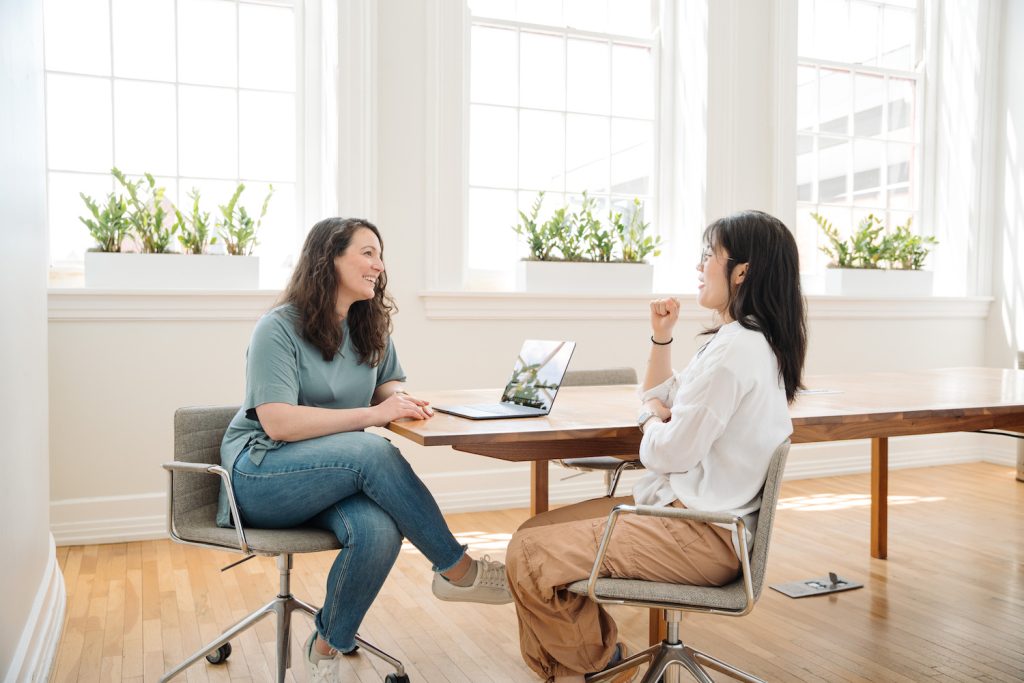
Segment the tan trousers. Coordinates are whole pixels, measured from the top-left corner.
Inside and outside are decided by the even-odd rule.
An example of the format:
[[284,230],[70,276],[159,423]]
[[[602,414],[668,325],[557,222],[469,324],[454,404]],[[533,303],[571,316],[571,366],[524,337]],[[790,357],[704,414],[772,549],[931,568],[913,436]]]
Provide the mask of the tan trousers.
[[[617,504],[634,504],[632,496],[590,500],[537,515],[523,524],[511,539],[506,556],[507,574],[518,614],[521,652],[526,663],[544,679],[600,671],[611,660],[617,640],[617,626],[605,609],[585,596],[569,592],[564,586],[589,576],[610,511]],[[619,516],[601,572],[601,577],[632,578],[664,582],[716,586],[732,581],[740,570],[728,530],[702,523],[627,514]]]

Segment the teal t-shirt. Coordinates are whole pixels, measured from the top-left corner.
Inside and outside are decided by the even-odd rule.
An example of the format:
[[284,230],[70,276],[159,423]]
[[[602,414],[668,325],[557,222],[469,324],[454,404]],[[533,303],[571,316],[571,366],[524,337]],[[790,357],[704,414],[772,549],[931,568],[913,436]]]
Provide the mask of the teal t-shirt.
[[[250,460],[257,466],[276,449],[286,442],[271,440],[258,421],[255,408],[266,403],[275,403],[337,409],[368,407],[377,386],[390,381],[405,381],[405,375],[399,363],[393,343],[390,338],[383,359],[375,368],[365,364],[351,342],[347,322],[343,321],[343,341],[340,351],[329,361],[324,361],[321,351],[301,337],[298,328],[298,313],[292,305],[286,304],[270,311],[259,320],[252,334],[246,357],[246,392],[242,406],[229,425],[221,444],[221,465],[230,472],[238,455],[248,446]],[[218,525],[231,526],[226,493],[222,487],[218,510]]]

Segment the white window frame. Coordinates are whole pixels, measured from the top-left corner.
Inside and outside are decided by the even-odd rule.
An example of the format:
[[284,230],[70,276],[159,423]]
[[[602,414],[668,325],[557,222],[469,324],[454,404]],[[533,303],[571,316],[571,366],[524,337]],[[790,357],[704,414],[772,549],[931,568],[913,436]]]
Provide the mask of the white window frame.
[[[468,263],[468,187],[469,59],[471,20],[468,3],[429,0],[426,21],[427,135],[425,176],[427,209],[424,223],[426,288],[429,293],[471,291]],[[655,66],[654,166],[652,170],[650,196],[654,197],[657,215],[650,217],[657,233],[663,236],[666,245],[659,263],[671,261],[678,240],[673,233],[682,229],[683,221],[674,218],[681,210],[665,191],[672,188],[678,161],[672,129],[675,117],[673,68],[665,65],[675,55],[665,39],[673,35],[674,7],[672,0],[662,0],[660,29],[654,40]],[[556,34],[561,31],[556,27],[487,18],[480,21]],[[572,31],[604,39],[606,34]],[[628,38],[628,42],[640,44],[644,39]]]
[[[792,81],[795,94],[796,72],[799,67],[836,70],[850,73],[851,89],[858,75],[884,78],[886,94],[891,77],[914,81],[914,137],[909,144],[913,145],[913,160],[915,172],[911,180],[912,204],[910,208],[889,208],[887,197],[881,207],[864,207],[849,203],[833,203],[817,201],[805,201],[797,199],[795,139],[801,133],[796,130],[796,113],[794,109],[790,124],[793,136],[792,199],[795,212],[792,228],[796,229],[795,218],[823,206],[841,209],[881,211],[883,220],[890,211],[913,215],[915,229],[927,235],[932,234],[926,227],[924,194],[931,181],[933,171],[925,166],[926,158],[924,147],[927,127],[932,113],[928,108],[927,83],[924,58],[927,47],[923,29],[924,13],[920,0],[915,10],[916,37],[913,69],[907,70],[800,56],[796,51],[796,35],[794,31]],[[846,179],[850,196],[854,194],[854,141],[861,139],[851,133],[847,134],[826,133],[827,137],[840,139],[849,144],[850,162]],[[888,192],[888,140],[886,140],[886,155],[879,183],[880,192]],[[888,123],[889,99],[887,95],[883,104],[882,121]],[[796,25],[799,10],[796,1],[789,6],[792,12],[792,24]],[[821,275],[820,268],[804,269],[804,275]],[[842,231],[856,229],[856,225],[836,226]],[[809,133],[815,138],[815,149],[820,135],[820,131]],[[818,232],[817,246],[824,244],[824,237]],[[851,104],[850,116],[856,113]],[[853,131],[852,121],[847,129]],[[805,264],[807,255],[800,261]],[[882,7],[886,3],[875,3]],[[815,153],[815,164],[819,155]]]
[[[648,38],[577,29],[568,26],[546,25],[508,19],[488,17],[473,17],[470,22],[470,31],[474,27],[496,28],[514,31],[518,42],[522,33],[540,34],[562,38],[566,52],[569,39],[589,40],[610,46],[623,45],[651,50],[653,64],[652,87],[654,97],[651,119],[615,116],[609,106],[608,114],[597,114],[573,111],[568,108],[550,109],[525,106],[518,102],[512,105],[477,102],[467,99],[467,110],[474,104],[515,111],[518,131],[520,113],[524,111],[544,111],[563,114],[565,118],[563,124],[567,140],[569,114],[583,114],[609,120],[609,150],[611,150],[612,122],[616,118],[637,121],[649,121],[652,126],[652,154],[648,190],[644,198],[654,200],[654,206],[658,206],[659,186],[658,168],[660,158],[659,131],[660,91],[661,55],[660,42],[656,37]],[[494,276],[491,271],[474,269],[467,263],[465,267],[466,282],[470,287],[483,286]],[[594,198],[624,199],[631,202],[633,195],[616,194],[612,189],[612,167],[609,163],[606,192],[594,194]],[[536,193],[538,188],[524,188],[519,185],[518,172],[515,187],[494,187],[467,183],[467,189],[496,189],[513,191],[517,193]],[[559,194],[564,194],[566,198],[580,194],[567,189],[565,185],[569,169],[564,165],[567,148],[563,150],[563,187]],[[563,60],[565,82],[568,82],[568,58]],[[658,234],[658,226],[652,221],[653,233]],[[514,222],[514,217],[510,216],[509,223]],[[521,161],[517,151],[517,164]],[[470,238],[467,223],[467,240]],[[472,67],[467,62],[467,71]]]
[[[350,215],[376,216],[376,162],[377,60],[376,56],[377,10],[373,0],[294,0],[273,4],[292,5],[295,10],[296,79],[295,83],[296,121],[295,225],[292,238],[293,252],[296,257],[310,225],[323,217],[335,215],[342,209]],[[50,288],[82,285],[82,263],[50,265]],[[113,73],[96,78],[114,79]]]

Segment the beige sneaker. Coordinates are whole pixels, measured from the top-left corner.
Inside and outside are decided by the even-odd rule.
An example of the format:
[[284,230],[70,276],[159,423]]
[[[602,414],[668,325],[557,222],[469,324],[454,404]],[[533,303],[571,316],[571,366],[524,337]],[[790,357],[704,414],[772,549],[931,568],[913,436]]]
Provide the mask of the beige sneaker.
[[325,659],[318,662],[313,661],[313,648],[317,633],[315,629],[305,644],[305,661],[310,682],[313,683],[340,683],[340,677],[336,658]]
[[506,604],[512,602],[512,597],[509,590],[504,564],[500,562],[491,560],[486,554],[483,558],[474,561],[477,565],[477,574],[473,584],[465,587],[458,586],[444,578],[440,573],[435,573],[432,585],[432,592],[437,599],[458,602],[472,602],[488,604]]

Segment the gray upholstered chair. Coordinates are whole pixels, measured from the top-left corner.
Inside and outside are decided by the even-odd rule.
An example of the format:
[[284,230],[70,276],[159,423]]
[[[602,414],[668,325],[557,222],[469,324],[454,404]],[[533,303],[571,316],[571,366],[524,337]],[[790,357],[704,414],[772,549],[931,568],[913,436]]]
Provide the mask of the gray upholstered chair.
[[[605,671],[587,677],[588,683],[608,682],[618,673],[644,662],[650,663],[642,683],[658,683],[671,665],[683,666],[700,683],[713,683],[704,666],[747,683],[765,683],[761,679],[684,644],[679,639],[679,625],[682,611],[699,612],[729,616],[744,616],[752,610],[762,591],[774,517],[786,459],[790,444],[788,440],[778,447],[772,457],[763,490],[759,517],[749,554],[746,542],[743,519],[726,513],[708,513],[671,507],[618,505],[611,513],[590,577],[571,584],[568,589],[603,604],[622,604],[663,609],[667,625],[667,636],[665,640]],[[741,558],[741,575],[733,582],[721,587],[707,587],[671,584],[628,579],[598,578],[598,570],[603,561],[617,518],[624,513],[658,516],[737,525]]]
[[[642,469],[642,464],[637,460],[624,460],[611,456],[598,456],[594,457],[579,457],[552,461],[559,465],[584,473],[600,471],[604,473],[606,497],[614,496],[621,475],[624,470]],[[635,369],[628,367],[618,367],[605,369],[566,371],[560,386],[601,386],[625,384],[633,385],[637,384],[637,375]]]
[[[241,620],[165,674],[161,681],[167,681],[204,657],[213,664],[222,663],[231,653],[230,640],[273,613],[276,621],[277,681],[284,681],[286,671],[290,666],[289,638],[292,612],[297,611],[313,616],[318,609],[291,595],[290,576],[293,554],[335,550],[341,547],[334,534],[321,528],[303,527],[284,529],[245,529],[239,524],[233,529],[217,527],[216,514],[220,482],[224,481],[230,494],[230,474],[220,466],[220,446],[224,433],[238,406],[228,407],[191,407],[177,410],[174,417],[174,462],[163,464],[170,476],[168,523],[169,536],[176,542],[244,554],[243,558],[225,568],[229,568],[257,555],[276,557],[280,576],[278,595],[265,605]],[[358,646],[394,666],[397,671],[384,678],[387,683],[408,683],[408,678],[401,662],[356,635]],[[239,514],[232,494],[228,496],[233,518],[237,523]]]

